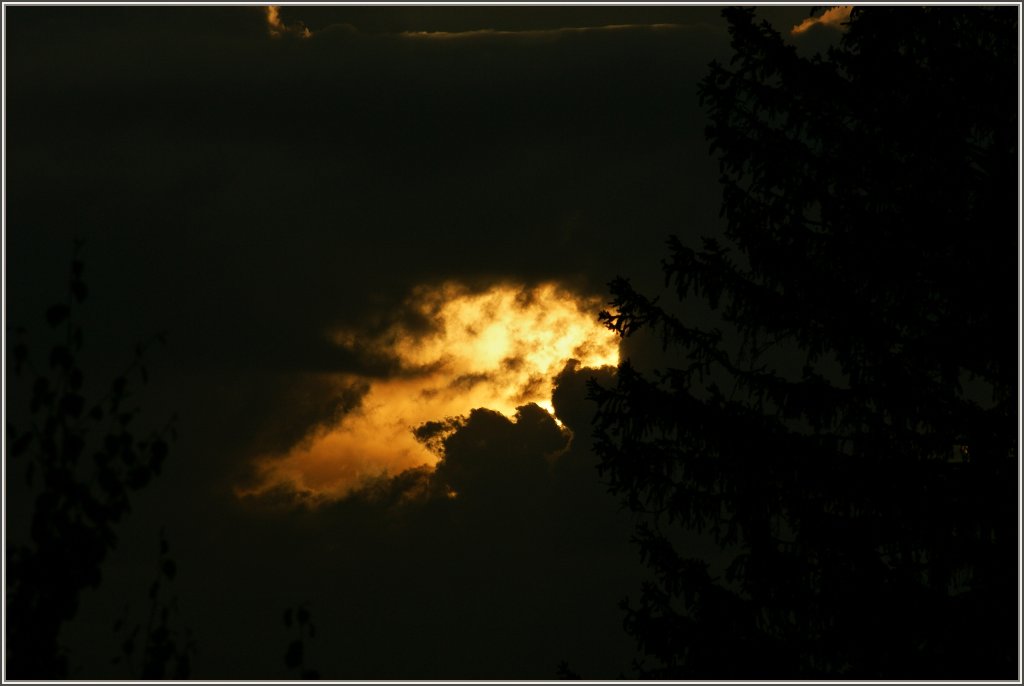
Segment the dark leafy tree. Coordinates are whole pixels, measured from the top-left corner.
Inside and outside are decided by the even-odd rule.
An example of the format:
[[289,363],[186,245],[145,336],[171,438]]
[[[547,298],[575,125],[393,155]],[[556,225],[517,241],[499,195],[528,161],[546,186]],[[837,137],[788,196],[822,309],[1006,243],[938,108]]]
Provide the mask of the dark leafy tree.
[[[129,664],[132,674],[138,674],[145,680],[188,679],[196,646],[189,629],[176,627],[174,621],[177,610],[177,597],[169,594],[164,588],[172,583],[177,573],[177,566],[170,554],[170,548],[163,528],[159,535],[159,555],[156,575],[148,590],[149,607],[145,624],[138,622],[128,629],[128,624],[124,618],[116,620],[113,628],[115,632],[123,635],[121,642],[121,654],[112,660],[115,665],[124,661]],[[142,642],[141,649],[141,661],[137,666],[135,657],[140,637]]]
[[582,679],[581,675],[573,670],[567,661],[563,660],[559,662],[556,668],[556,674],[558,679],[563,680],[580,680]]
[[101,564],[117,542],[114,527],[130,510],[130,496],[158,474],[174,431],[172,424],[142,437],[134,429],[139,408],[133,404],[132,379],[146,380],[142,359],[146,345],[136,347],[134,363],[111,383],[106,395],[91,403],[86,400],[84,374],[79,362],[83,341],[82,328],[74,314],[87,295],[82,263],[76,253],[70,273],[67,301],[50,306],[45,316],[49,325],[59,335],[45,366],[36,366],[23,342],[13,347],[15,374],[29,376],[23,387],[30,388],[30,420],[20,428],[9,422],[7,429],[8,475],[24,475],[25,485],[35,496],[30,525],[30,542],[8,546],[6,600],[6,676],[17,679],[52,679],[68,676],[67,656],[57,641],[62,624],[75,616],[81,591],[99,585]]
[[295,637],[289,643],[284,657],[285,665],[288,670],[294,670],[302,680],[316,680],[321,678],[317,670],[305,666],[306,653],[305,648],[305,640],[316,638],[316,627],[312,620],[311,614],[305,604],[301,604],[293,608],[289,607],[283,614],[283,624],[290,629],[294,627]]
[[[626,610],[626,626],[642,650],[636,669],[645,678],[1013,678],[1017,675],[1018,513],[1016,290],[1018,33],[1016,8],[872,8],[854,9],[839,46],[812,58],[802,57],[750,9],[726,9],[735,55],[729,66],[713,63],[699,93],[710,116],[709,140],[720,161],[725,231],[695,247],[671,238],[664,270],[675,303],[644,297],[622,278],[612,282],[613,310],[601,316],[620,335],[655,331],[678,361],[657,372],[643,372],[627,361],[620,366],[614,388],[591,387],[597,403],[596,446],[611,486],[643,519],[635,538],[656,578]],[[695,531],[713,537],[722,557],[698,556],[684,544]]]

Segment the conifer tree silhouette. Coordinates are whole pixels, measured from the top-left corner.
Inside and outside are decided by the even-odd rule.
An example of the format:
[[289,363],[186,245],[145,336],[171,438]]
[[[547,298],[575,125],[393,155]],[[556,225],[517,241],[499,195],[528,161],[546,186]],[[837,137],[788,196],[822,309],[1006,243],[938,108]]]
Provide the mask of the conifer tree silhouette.
[[[685,362],[650,374],[623,362],[614,387],[590,387],[599,408],[594,435],[603,473],[633,511],[647,514],[635,534],[643,559],[657,577],[626,610],[626,626],[643,653],[635,667],[644,678],[1014,678],[1017,673],[1017,387],[1015,242],[1017,217],[1017,11],[1013,8],[855,8],[839,46],[813,58],[802,57],[750,9],[726,8],[735,56],[729,66],[713,63],[699,93],[711,119],[706,134],[720,161],[725,234],[692,246],[671,238],[663,270],[678,307],[645,296],[620,277],[611,284],[612,308],[602,319],[623,336],[652,331]],[[712,535],[728,562],[721,570],[683,545],[686,531]]]

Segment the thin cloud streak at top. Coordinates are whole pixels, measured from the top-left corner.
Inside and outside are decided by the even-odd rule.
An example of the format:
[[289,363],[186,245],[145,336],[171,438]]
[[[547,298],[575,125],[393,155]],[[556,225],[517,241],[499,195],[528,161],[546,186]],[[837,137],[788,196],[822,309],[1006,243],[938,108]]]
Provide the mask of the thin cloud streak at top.
[[635,30],[677,30],[687,28],[684,24],[659,23],[657,24],[621,24],[591,27],[567,27],[555,29],[537,29],[516,31],[487,29],[479,29],[455,32],[439,31],[405,31],[398,34],[404,37],[413,38],[442,40],[481,37],[519,37],[523,38],[556,37],[561,35],[591,33],[610,31]]

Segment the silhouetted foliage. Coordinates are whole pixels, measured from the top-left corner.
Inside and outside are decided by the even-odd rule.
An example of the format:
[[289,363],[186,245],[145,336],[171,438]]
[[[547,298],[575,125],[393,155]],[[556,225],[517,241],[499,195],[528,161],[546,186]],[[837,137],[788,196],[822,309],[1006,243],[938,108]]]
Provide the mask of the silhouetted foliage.
[[158,474],[174,432],[171,424],[141,439],[135,431],[135,420],[140,408],[132,406],[131,375],[146,376],[142,361],[145,345],[138,345],[130,368],[113,380],[106,395],[91,403],[86,401],[84,373],[78,362],[84,335],[75,317],[76,307],[84,301],[88,292],[83,279],[83,264],[77,253],[71,267],[67,300],[48,308],[45,320],[61,337],[51,348],[47,366],[36,367],[24,342],[14,347],[15,373],[29,375],[31,420],[28,428],[7,425],[9,475],[23,474],[35,500],[31,520],[31,543],[7,546],[7,676],[18,679],[60,678],[67,675],[67,657],[57,643],[61,625],[75,616],[81,591],[99,585],[101,564],[117,542],[114,527],[130,510],[130,496]]
[[562,659],[557,666],[556,673],[559,680],[581,680],[582,676],[571,668],[568,662]]
[[[614,310],[601,317],[624,337],[642,329],[656,332],[682,363],[651,374],[623,362],[613,388],[591,387],[599,407],[595,437],[603,471],[634,512],[649,513],[635,533],[642,557],[657,577],[626,610],[626,625],[644,655],[636,669],[646,678],[1015,678],[1017,661],[1017,514],[1015,238],[1017,192],[1017,11],[1013,8],[855,8],[841,43],[824,55],[804,59],[750,9],[726,9],[735,55],[730,66],[713,63],[699,93],[711,116],[707,135],[720,160],[725,235],[692,248],[673,238],[663,271],[680,304],[673,310],[640,294],[621,278],[611,283]],[[703,532],[721,546],[721,561],[683,548],[684,532]],[[720,324],[697,325],[709,307]]]
[[[192,658],[197,647],[189,629],[178,629],[173,626],[172,619],[178,608],[176,596],[165,600],[164,586],[170,584],[176,576],[177,566],[170,554],[170,548],[162,528],[159,534],[159,555],[156,575],[148,590],[149,609],[146,624],[136,623],[121,642],[121,654],[112,661],[115,665],[123,660],[127,661],[133,674],[140,674],[143,679],[151,680],[170,679],[186,679],[190,677]],[[136,642],[142,635],[141,664],[137,669],[134,661]],[[113,628],[119,634],[127,626],[124,619],[118,619]]]
[[304,603],[293,608],[286,609],[283,616],[283,622],[287,628],[295,628],[295,637],[289,643],[284,656],[285,667],[289,670],[295,670],[301,680],[316,680],[321,678],[318,671],[305,666],[305,638],[312,639],[316,637],[316,629],[310,613]]

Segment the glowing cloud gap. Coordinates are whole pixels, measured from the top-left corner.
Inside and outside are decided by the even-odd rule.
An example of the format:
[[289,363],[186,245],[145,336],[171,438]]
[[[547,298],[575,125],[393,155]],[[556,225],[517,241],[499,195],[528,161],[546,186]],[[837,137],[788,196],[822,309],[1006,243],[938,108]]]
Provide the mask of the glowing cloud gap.
[[799,24],[792,27],[791,32],[792,35],[798,35],[807,31],[815,25],[821,25],[831,27],[839,30],[843,30],[843,25],[849,18],[853,6],[836,6],[827,10],[819,16],[813,17],[809,17]]
[[[438,458],[412,435],[413,429],[427,422],[468,414],[473,408],[484,407],[512,417],[517,407],[534,402],[551,413],[553,379],[571,359],[591,368],[618,364],[618,337],[596,321],[601,299],[583,298],[553,283],[531,287],[503,284],[476,292],[454,282],[415,289],[404,306],[406,317],[375,337],[363,337],[349,329],[332,332],[335,344],[356,351],[383,351],[394,364],[395,374],[384,379],[339,374],[339,386],[361,381],[370,386],[359,407],[345,415],[335,426],[323,428],[283,455],[262,455],[254,459],[258,478],[256,486],[238,490],[238,495],[253,496],[283,489],[313,502],[338,499],[383,473],[396,474],[405,469],[435,464]],[[426,327],[403,322],[424,322]]]

